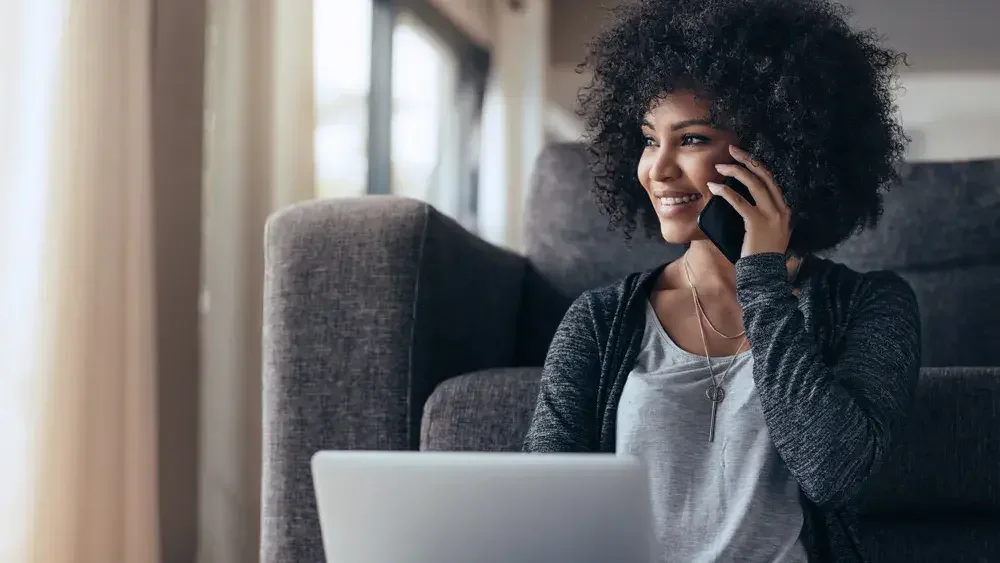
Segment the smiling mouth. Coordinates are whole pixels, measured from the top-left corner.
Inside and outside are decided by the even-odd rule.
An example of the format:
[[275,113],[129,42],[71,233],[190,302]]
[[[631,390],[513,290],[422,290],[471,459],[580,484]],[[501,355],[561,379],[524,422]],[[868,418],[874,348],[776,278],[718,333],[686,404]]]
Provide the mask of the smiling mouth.
[[700,201],[704,197],[698,193],[690,193],[677,196],[663,197],[656,197],[655,200],[656,213],[660,218],[665,220],[677,218],[691,213],[697,210],[700,206]]
[[680,197],[665,197],[657,198],[659,205],[663,208],[669,208],[691,204],[703,198],[701,194],[693,193]]

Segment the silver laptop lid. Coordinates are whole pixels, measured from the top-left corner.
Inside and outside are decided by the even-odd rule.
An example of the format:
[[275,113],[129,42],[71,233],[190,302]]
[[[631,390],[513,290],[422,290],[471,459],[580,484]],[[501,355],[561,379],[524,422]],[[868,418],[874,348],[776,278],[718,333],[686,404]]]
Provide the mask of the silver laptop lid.
[[327,563],[650,563],[653,546],[651,511],[646,467],[636,458],[606,454],[559,454],[387,452],[320,452],[311,460]]

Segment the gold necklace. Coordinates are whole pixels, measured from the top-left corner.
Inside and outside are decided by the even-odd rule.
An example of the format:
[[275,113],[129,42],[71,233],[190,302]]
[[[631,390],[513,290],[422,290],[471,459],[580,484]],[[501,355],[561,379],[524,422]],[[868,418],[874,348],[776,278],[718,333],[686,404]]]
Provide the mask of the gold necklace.
[[[747,341],[744,337],[736,352],[732,357],[726,369],[718,380],[716,380],[709,353],[707,341],[701,320],[701,316],[699,314],[698,323],[699,329],[704,347],[706,363],[707,363],[712,383],[706,390],[706,396],[712,403],[710,427],[709,428],[709,442],[713,442],[715,433],[718,406],[725,397],[725,391],[721,384],[728,375],[737,357],[738,357]],[[697,294],[693,293],[696,304],[697,302]]]
[[[721,337],[730,340],[739,338],[745,335],[745,329],[738,334],[732,336],[721,333],[713,324],[701,305],[697,290],[692,278],[692,273],[685,253],[682,261],[688,282],[693,294],[696,313],[702,317],[709,326],[711,330]],[[701,323],[699,319],[699,327]]]
[[703,318],[716,333],[725,338],[730,339],[742,337],[746,330],[735,336],[728,336],[721,333],[714,327],[701,307],[696,288],[693,282],[685,254],[683,260],[698,320],[698,327],[703,343],[705,354],[705,358],[709,371],[712,383],[706,390],[706,396],[712,403],[708,442],[714,441],[719,402],[720,404],[725,397],[725,391],[721,384],[728,375],[736,359],[747,342],[745,337],[741,342],[736,352],[732,357],[721,377],[717,381],[712,364],[707,341],[702,322]]

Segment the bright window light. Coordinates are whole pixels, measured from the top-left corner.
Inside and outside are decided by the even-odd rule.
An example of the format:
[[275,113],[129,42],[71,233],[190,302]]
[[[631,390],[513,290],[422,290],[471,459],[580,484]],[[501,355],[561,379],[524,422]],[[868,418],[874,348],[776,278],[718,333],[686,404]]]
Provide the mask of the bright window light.
[[315,74],[317,117],[315,144],[317,195],[321,197],[355,196],[364,194],[367,189],[367,174],[368,102],[371,56],[372,0],[314,0]]

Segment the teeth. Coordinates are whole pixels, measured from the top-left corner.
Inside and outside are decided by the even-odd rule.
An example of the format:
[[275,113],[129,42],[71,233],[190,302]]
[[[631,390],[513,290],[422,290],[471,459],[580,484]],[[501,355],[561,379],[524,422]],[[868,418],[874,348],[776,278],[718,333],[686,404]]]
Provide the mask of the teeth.
[[701,198],[701,194],[691,194],[681,197],[669,197],[659,198],[661,205],[677,205],[687,203]]

